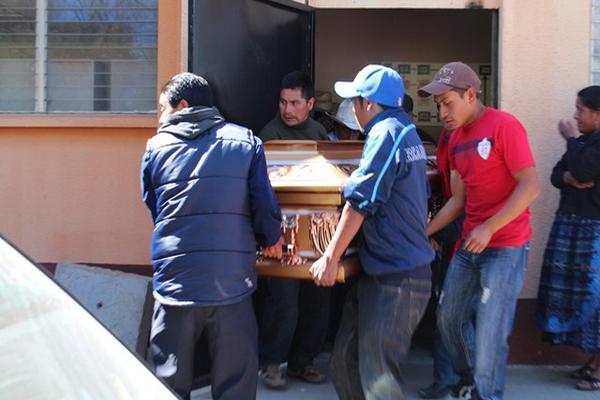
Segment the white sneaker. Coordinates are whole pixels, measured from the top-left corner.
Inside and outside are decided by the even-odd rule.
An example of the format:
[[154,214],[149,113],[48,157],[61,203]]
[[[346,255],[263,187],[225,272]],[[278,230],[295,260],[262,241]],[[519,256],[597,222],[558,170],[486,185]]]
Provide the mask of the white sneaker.
[[286,377],[280,365],[274,364],[268,364],[267,367],[261,370],[260,375],[262,379],[266,386],[272,389],[280,389],[285,387],[287,383]]

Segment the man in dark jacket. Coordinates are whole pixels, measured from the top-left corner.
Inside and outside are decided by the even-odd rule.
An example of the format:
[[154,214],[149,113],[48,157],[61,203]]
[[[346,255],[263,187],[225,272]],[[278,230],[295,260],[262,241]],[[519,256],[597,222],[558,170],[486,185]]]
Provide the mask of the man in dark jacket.
[[[310,383],[318,384],[324,382],[325,377],[313,363],[314,358],[318,355],[325,341],[329,319],[330,290],[326,288],[318,288],[312,282],[270,277],[265,279],[265,296],[261,329],[260,346],[261,376],[266,386],[275,389],[280,389],[287,385],[287,376],[298,378]],[[279,114],[260,131],[260,136],[265,142],[269,140],[328,140],[324,127],[309,116],[315,102],[313,81],[307,74],[300,72],[292,72],[283,77],[279,106]],[[287,368],[284,373],[282,365],[287,359]]]
[[281,257],[280,210],[267,176],[266,163],[261,141],[246,128],[226,122],[213,105],[209,84],[201,77],[188,72],[173,77],[162,89],[160,97],[160,126],[156,135],[148,141],[141,169],[143,198],[151,213],[154,224],[151,246],[154,297],[155,301],[151,333],[151,350],[157,375],[162,378],[182,397],[189,398],[193,379],[194,345],[203,332],[207,337],[212,364],[211,381],[213,399],[254,399],[256,392],[258,363],[257,346],[257,330],[251,298],[256,286],[255,264],[257,244],[263,247],[264,255]]
[[369,65],[359,72],[353,82],[337,82],[334,89],[342,98],[351,98],[357,121],[367,138],[358,169],[353,172],[344,190],[346,201],[338,227],[323,256],[312,265],[311,270],[316,285],[329,286],[334,285],[340,259],[358,230],[362,229],[363,243],[359,251],[359,257],[365,273],[349,293],[334,346],[330,368],[331,376],[340,399],[405,399],[401,386],[400,363],[409,350],[412,335],[425,310],[430,295],[431,275],[429,264],[434,256],[425,232],[427,216],[427,201],[430,190],[426,175],[426,152],[409,117],[401,108],[404,89],[402,78],[392,69],[377,65]]

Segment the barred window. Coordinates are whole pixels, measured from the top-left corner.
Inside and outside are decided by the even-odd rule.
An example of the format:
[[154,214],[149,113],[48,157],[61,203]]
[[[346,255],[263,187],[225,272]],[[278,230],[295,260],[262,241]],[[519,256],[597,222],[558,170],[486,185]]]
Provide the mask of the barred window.
[[591,83],[595,85],[600,85],[600,0],[592,0],[592,32],[591,55]]
[[156,107],[157,31],[157,0],[0,0],[0,112],[139,112],[154,111]]

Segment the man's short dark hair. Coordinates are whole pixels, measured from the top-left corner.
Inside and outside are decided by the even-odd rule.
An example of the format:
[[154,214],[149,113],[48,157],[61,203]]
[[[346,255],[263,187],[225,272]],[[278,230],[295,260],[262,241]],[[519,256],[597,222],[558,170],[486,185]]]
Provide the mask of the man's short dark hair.
[[182,100],[186,100],[190,107],[198,106],[213,107],[212,92],[209,83],[202,77],[188,72],[184,72],[174,76],[165,84],[161,90],[161,94],[165,95],[169,103],[172,107],[176,107]]
[[593,86],[589,86],[579,91],[577,95],[583,105],[588,108],[594,111],[600,111],[600,86],[595,85]]
[[282,89],[290,89],[294,90],[299,89],[301,92],[304,99],[308,100],[314,96],[314,87],[313,82],[310,76],[303,72],[298,71],[294,71],[285,75],[282,80]]
[[406,113],[410,114],[412,113],[414,108],[414,104],[413,100],[411,96],[405,93],[402,102],[402,107]]

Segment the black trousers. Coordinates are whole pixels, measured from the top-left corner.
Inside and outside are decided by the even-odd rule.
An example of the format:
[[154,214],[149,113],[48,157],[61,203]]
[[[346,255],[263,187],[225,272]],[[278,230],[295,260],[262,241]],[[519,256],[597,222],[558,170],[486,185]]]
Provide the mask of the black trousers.
[[262,365],[279,364],[287,360],[289,368],[300,369],[312,363],[315,356],[319,354],[326,338],[329,321],[330,299],[330,288],[318,287],[311,281],[303,281],[287,279],[269,278],[266,282],[267,291],[262,318],[260,348],[260,360]]
[[153,357],[156,375],[166,381],[168,385],[184,399],[189,399],[193,381],[195,347],[202,333],[207,338],[210,357],[212,361],[211,371],[212,399],[227,400],[232,399],[239,400],[256,398],[258,362],[257,330],[251,297],[247,297],[244,301],[228,305],[204,307],[196,306],[168,306],[155,301],[150,340],[151,353]]

